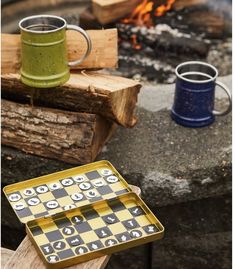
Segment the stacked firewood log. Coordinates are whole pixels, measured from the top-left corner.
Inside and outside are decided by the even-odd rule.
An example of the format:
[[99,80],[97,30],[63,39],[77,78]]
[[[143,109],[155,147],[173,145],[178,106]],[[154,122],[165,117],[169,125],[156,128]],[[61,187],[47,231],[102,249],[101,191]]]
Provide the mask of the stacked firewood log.
[[[2,34],[2,119],[2,144],[16,148],[28,153],[48,158],[56,159],[73,164],[83,164],[93,161],[111,136],[118,125],[130,128],[136,124],[135,108],[137,101],[137,97],[141,87],[139,82],[121,77],[106,74],[99,69],[117,67],[118,62],[117,33],[116,28],[106,30],[93,30],[87,31],[91,38],[93,47],[90,55],[81,65],[77,66],[77,70],[72,70],[71,76],[68,82],[59,87],[46,89],[31,88],[21,83],[20,78],[20,35]],[[68,32],[67,39],[69,60],[79,58],[84,52],[86,44],[80,35]]]

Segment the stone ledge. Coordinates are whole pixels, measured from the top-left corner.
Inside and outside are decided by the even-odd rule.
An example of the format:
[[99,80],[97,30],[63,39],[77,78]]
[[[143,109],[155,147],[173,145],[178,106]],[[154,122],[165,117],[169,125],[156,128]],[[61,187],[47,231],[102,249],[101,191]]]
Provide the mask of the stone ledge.
[[[129,183],[139,186],[143,192],[143,197],[151,207],[161,206],[209,197],[218,196],[231,192],[231,173],[232,169],[231,160],[231,114],[224,117],[218,117],[215,123],[208,127],[197,129],[186,128],[178,125],[171,120],[169,108],[173,102],[174,85],[159,85],[154,87],[145,86],[141,92],[137,112],[140,122],[132,129],[118,128],[117,132],[99,155],[97,160],[108,159],[122,173]],[[2,147],[2,183],[7,184],[69,168],[71,165],[56,161],[25,154],[7,147]],[[222,93],[218,95],[217,107],[224,107],[226,102]],[[226,84],[231,84],[231,76],[221,79]]]

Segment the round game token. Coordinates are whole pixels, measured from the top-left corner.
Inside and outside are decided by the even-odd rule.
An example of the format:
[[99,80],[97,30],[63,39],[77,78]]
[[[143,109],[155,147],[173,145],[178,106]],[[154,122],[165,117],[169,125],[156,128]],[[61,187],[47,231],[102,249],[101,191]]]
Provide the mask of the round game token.
[[105,241],[105,246],[109,247],[114,245],[118,243],[117,242],[115,239],[109,239]]
[[79,188],[82,190],[87,190],[91,188],[91,184],[88,182],[84,182],[80,184],[79,183]]
[[50,209],[54,209],[55,208],[59,206],[57,205],[59,205],[57,201],[53,200],[52,201],[48,201],[46,204],[46,207]]
[[23,202],[20,202],[14,205],[13,206],[14,209],[18,211],[19,210],[21,210],[25,208],[25,206]]
[[23,191],[23,192],[25,196],[30,196],[34,194],[35,194],[35,193],[34,189],[30,188],[26,189]]
[[51,183],[49,186],[50,189],[52,190],[56,190],[60,188],[61,188],[61,184],[57,182],[53,182],[55,183]]
[[101,173],[103,176],[107,176],[112,175],[112,171],[109,169],[103,169],[102,168]]
[[105,183],[103,179],[98,179],[93,182],[93,183],[95,187],[100,187],[105,185]]
[[81,255],[89,251],[88,250],[86,247],[78,247],[75,249],[75,253],[78,255]]
[[81,193],[75,193],[71,195],[72,200],[77,201],[79,201],[83,199],[84,195]]
[[59,257],[56,255],[51,255],[47,257],[48,262],[51,263],[57,263],[55,262],[59,261]]
[[16,193],[12,193],[14,194],[9,195],[9,197],[8,197],[11,202],[15,202],[20,200],[21,198],[20,194]]
[[81,175],[76,175],[78,176],[73,176],[74,181],[78,183],[80,183],[84,181],[85,181],[85,177]]
[[72,204],[64,206],[64,210],[69,210],[75,208],[76,208],[76,206]]
[[62,231],[63,234],[68,235],[72,235],[75,231],[73,227],[64,227]]
[[130,232],[130,236],[133,238],[138,238],[142,236],[142,232],[138,230],[133,230]]
[[44,193],[45,193],[49,190],[48,189],[46,186],[42,185],[43,186],[38,186],[36,189],[37,192],[41,194]]
[[61,250],[65,248],[66,244],[62,241],[58,241],[59,242],[55,242],[53,245],[53,247],[57,250]]
[[89,190],[91,191],[86,192],[86,196],[89,198],[93,198],[97,196],[97,192],[93,190]]
[[65,178],[67,179],[63,179],[61,182],[63,186],[71,186],[73,184],[73,180],[70,178]]
[[156,232],[157,230],[157,228],[153,225],[149,225],[144,228],[144,230],[147,231],[145,232],[150,234]]
[[39,204],[40,202],[40,200],[36,197],[30,199],[26,202],[31,206],[35,206]]
[[75,224],[79,224],[83,222],[83,217],[81,216],[75,216],[71,218],[71,221]]
[[110,183],[114,183],[118,182],[118,178],[117,177],[112,175],[112,176],[107,177],[107,179],[106,180]]

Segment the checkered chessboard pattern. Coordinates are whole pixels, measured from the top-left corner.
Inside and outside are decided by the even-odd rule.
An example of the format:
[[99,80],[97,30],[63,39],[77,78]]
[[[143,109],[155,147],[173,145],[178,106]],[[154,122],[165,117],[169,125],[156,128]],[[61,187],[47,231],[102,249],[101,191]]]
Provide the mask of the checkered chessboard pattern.
[[[159,228],[157,223],[153,221],[150,213],[145,211],[140,199],[137,195],[131,194],[125,194],[121,196],[107,201],[96,202],[89,206],[83,207],[47,218],[49,220],[42,219],[42,221],[38,220],[36,226],[34,221],[27,223],[28,227],[39,250],[45,261],[50,264],[80,256],[102,250],[104,256],[105,249],[112,248],[114,253],[117,245],[125,244],[127,249],[131,241],[137,240],[141,244],[141,239],[155,235],[161,232],[161,227]],[[91,256],[87,258],[89,260]]]
[[74,174],[65,178],[59,178],[56,180],[45,180],[44,184],[38,184],[38,180],[33,180],[28,187],[27,181],[25,181],[25,187],[13,192],[7,194],[8,199],[21,222],[26,223],[31,220],[65,211],[66,210],[78,207],[98,201],[112,198],[131,191],[127,184],[112,167],[102,165],[94,170],[87,170],[86,172]]

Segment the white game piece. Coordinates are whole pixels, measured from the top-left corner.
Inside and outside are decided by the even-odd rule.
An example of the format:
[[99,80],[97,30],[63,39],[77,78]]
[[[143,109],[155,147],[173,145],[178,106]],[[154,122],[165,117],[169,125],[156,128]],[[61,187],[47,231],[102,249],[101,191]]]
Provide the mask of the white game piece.
[[52,190],[56,190],[60,188],[61,188],[61,184],[57,182],[53,182],[55,183],[51,183],[49,186],[50,189]]
[[112,175],[112,171],[109,169],[103,169],[102,168],[101,173],[103,176],[107,176]]
[[14,209],[18,211],[19,210],[21,210],[25,208],[25,206],[23,202],[20,202],[14,205],[13,206]]
[[68,205],[64,206],[64,210],[68,210],[71,209],[76,208],[76,206],[72,204],[70,205]]
[[30,199],[26,202],[31,206],[35,206],[39,204],[40,202],[40,200],[36,197]]
[[65,178],[67,179],[63,179],[61,182],[63,186],[71,186],[73,184],[73,180],[70,178]]
[[109,178],[108,176],[106,180],[110,183],[114,183],[118,182],[119,179],[115,176],[109,176]]
[[33,196],[31,195],[35,194],[35,192],[33,188],[27,188],[29,189],[25,189],[23,192],[25,196]]
[[14,193],[10,195],[8,196],[10,197],[8,197],[11,202],[15,202],[20,200],[21,198],[21,197],[18,193]]
[[53,200],[54,201],[49,201],[46,203],[46,207],[50,209],[54,209],[54,208],[58,207],[59,203],[58,205],[58,202]]
[[93,190],[91,190],[85,193],[88,198],[93,198],[97,196],[97,192]]
[[81,193],[75,193],[71,195],[72,200],[77,201],[79,201],[83,199],[84,195]]
[[36,191],[40,194],[45,193],[49,190],[48,189],[47,187],[42,185],[43,186],[38,186],[36,189]]
[[82,190],[87,190],[91,188],[91,184],[88,182],[84,182],[79,184],[79,188]]
[[76,175],[78,176],[73,176],[74,181],[78,183],[80,183],[84,181],[85,181],[85,177],[81,175]]
[[95,187],[100,187],[105,185],[105,183],[103,179],[98,179],[93,182],[93,183]]

